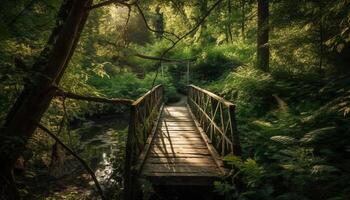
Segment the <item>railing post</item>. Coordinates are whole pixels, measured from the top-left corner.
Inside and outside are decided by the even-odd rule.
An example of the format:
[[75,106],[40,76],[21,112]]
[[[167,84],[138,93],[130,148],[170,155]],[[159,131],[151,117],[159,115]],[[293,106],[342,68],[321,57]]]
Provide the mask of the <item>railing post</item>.
[[135,126],[136,110],[135,105],[131,105],[130,108],[130,113],[129,126],[126,144],[125,160],[124,173],[124,194],[125,200],[134,200],[136,197],[136,193],[137,189],[135,185],[134,186],[135,180],[135,175],[133,171],[132,167],[134,163],[134,159],[133,145],[135,138]]
[[232,148],[233,154],[236,156],[241,156],[241,148],[239,139],[239,135],[236,122],[235,111],[235,105],[229,105],[229,110],[230,120],[229,118],[231,125],[231,130]]

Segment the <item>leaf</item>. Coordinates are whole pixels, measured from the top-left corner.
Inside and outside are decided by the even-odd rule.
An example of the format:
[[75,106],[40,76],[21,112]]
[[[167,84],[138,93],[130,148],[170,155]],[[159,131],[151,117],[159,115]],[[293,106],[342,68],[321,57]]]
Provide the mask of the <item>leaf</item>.
[[340,53],[343,49],[345,46],[342,42],[341,44],[338,44],[336,48],[338,53]]
[[337,128],[335,127],[331,126],[333,127],[326,127],[314,130],[305,134],[303,138],[300,139],[300,142],[305,143],[310,143],[314,142],[318,139],[324,135],[333,131]]
[[297,141],[295,138],[287,136],[274,136],[270,138],[272,140],[279,143],[286,145],[290,144],[294,144],[298,142]]
[[339,171],[340,170],[336,168],[336,167],[328,165],[314,165],[311,170],[311,174],[315,174],[330,173]]

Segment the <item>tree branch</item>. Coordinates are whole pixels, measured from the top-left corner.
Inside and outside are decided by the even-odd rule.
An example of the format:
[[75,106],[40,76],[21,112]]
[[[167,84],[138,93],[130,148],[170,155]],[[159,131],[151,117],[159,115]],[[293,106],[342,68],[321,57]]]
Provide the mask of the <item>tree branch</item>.
[[[152,29],[149,25],[145,16],[141,8],[138,3],[135,3],[135,6],[139,12],[145,24],[147,29],[152,32],[157,33],[163,33],[168,35],[173,36],[177,39],[179,39],[179,36],[178,36],[174,33],[166,31],[158,31],[154,29]],[[173,43],[175,42],[171,39],[167,37],[163,36],[166,39],[172,42]]]
[[137,1],[136,1],[132,3],[126,3],[127,0],[106,0],[108,1],[104,1],[104,2],[93,5],[87,8],[88,11],[92,11],[91,10],[99,8],[105,6],[115,3],[120,4],[127,6],[131,6],[135,4],[136,4]]
[[196,25],[189,31],[182,36],[178,38],[178,40],[174,42],[175,43],[163,52],[161,57],[165,56],[166,52],[167,53],[176,46],[178,42],[179,42],[183,39],[187,37],[187,36],[191,34],[196,30],[204,23],[206,19],[210,14],[223,0],[218,0],[218,1],[213,4],[213,5],[208,11]]
[[66,92],[60,89],[57,89],[55,96],[59,96],[68,98],[72,99],[89,101],[103,103],[108,103],[116,105],[116,104],[129,105],[133,103],[133,100],[127,99],[118,99],[120,98],[111,99],[100,97],[89,96],[85,96],[69,92]]
[[197,59],[196,57],[187,59],[174,59],[158,57],[149,56],[136,53],[134,56],[145,59],[154,60],[168,62],[177,62],[181,63],[189,61],[193,61]]
[[91,176],[99,193],[101,197],[101,199],[105,200],[105,196],[104,195],[101,187],[96,177],[94,172],[89,166],[84,159],[83,159],[71,149],[67,146],[54,134],[47,128],[39,123],[36,123],[38,127],[39,128],[45,132],[51,137],[58,143],[66,150],[76,158],[83,166],[88,172]]
[[[185,38],[189,35],[191,34],[196,30],[204,23],[206,19],[210,14],[223,0],[218,0],[218,1],[213,4],[213,5],[208,11],[191,30],[186,33],[175,41],[172,45],[161,54],[160,58],[163,58],[166,54],[176,46],[181,40]],[[163,61],[160,59],[158,65],[155,77],[152,83],[151,88],[153,88],[158,75],[159,69],[161,65],[161,61]],[[137,4],[136,5],[137,7]]]

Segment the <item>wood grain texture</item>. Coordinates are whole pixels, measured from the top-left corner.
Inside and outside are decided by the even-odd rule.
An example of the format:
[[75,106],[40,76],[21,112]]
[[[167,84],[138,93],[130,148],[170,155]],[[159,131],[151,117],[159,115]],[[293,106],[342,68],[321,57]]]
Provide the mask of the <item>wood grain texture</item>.
[[214,179],[220,177],[222,173],[213,158],[195,123],[187,107],[183,106],[166,106],[163,111],[163,112],[160,124],[152,142],[150,149],[141,172],[141,176],[146,177],[150,180],[158,181],[156,184],[178,185],[181,184],[185,185],[191,182],[192,185],[211,184]]

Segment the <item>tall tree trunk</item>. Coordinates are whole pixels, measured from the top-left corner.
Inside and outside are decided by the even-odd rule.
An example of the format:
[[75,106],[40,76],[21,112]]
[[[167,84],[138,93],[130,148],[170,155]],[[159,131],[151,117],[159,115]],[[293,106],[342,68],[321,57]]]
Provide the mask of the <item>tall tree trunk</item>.
[[323,18],[323,5],[322,0],[320,0],[319,3],[319,33],[320,49],[319,66],[319,73],[322,74],[323,57],[324,53],[324,45],[323,47],[324,35]]
[[9,199],[19,199],[19,197],[14,182],[12,169],[15,162],[25,149],[28,140],[32,135],[36,128],[36,123],[40,121],[44,113],[47,109],[53,97],[55,91],[53,86],[58,84],[74,51],[80,36],[83,27],[86,21],[88,13],[86,7],[91,6],[92,0],[65,0],[62,4],[57,19],[57,25],[53,31],[46,46],[32,68],[38,71],[33,75],[32,82],[25,87],[8,114],[4,126],[0,135],[0,169],[2,173],[0,184],[3,188],[0,192],[0,198]]
[[257,42],[257,67],[261,69],[266,72],[269,71],[269,19],[269,4],[268,0],[258,0],[258,21]]
[[241,33],[242,41],[246,40],[245,39],[245,4],[246,4],[245,0],[241,0]]
[[[199,6],[199,15],[197,19],[197,23],[198,22],[207,14],[208,6],[208,0],[201,0],[198,2]],[[195,41],[203,42],[207,39],[204,38],[206,33],[206,27],[207,29],[206,23],[202,23],[196,32],[197,35]]]
[[228,8],[228,14],[229,18],[227,24],[227,29],[228,39],[227,39],[229,43],[232,43],[233,41],[232,26],[232,22],[231,24],[232,18],[232,4],[231,0],[228,0],[227,4]]

